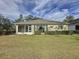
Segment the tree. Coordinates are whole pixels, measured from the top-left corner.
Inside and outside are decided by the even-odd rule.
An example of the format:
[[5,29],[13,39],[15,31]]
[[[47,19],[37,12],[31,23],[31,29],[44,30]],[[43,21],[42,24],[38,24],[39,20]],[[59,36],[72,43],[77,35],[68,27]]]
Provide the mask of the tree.
[[35,18],[31,15],[27,15],[29,16],[25,16],[24,19],[25,20],[33,20]]
[[13,24],[11,20],[7,18],[4,18],[4,22],[5,20],[3,27],[4,30],[9,31],[13,30],[13,25],[12,27]]
[[3,23],[4,25],[3,20],[4,16],[0,15],[0,31],[4,30],[3,29]]
[[70,23],[75,20],[73,16],[67,16],[65,20],[62,22],[66,23]]
[[24,15],[20,14],[18,19],[15,20],[15,22],[18,22],[23,20],[23,16]]
[[18,19],[15,20],[15,22],[23,21],[30,20],[35,20],[40,19],[42,18],[36,17],[32,17],[34,16],[30,15],[23,17],[23,15],[21,14]]
[[25,15],[24,20],[34,20],[41,19],[43,18],[36,17],[35,15],[35,17],[31,15],[27,15],[29,16],[26,16]]
[[12,30],[12,24],[13,24],[11,20],[1,15],[0,16],[0,31],[8,31]]

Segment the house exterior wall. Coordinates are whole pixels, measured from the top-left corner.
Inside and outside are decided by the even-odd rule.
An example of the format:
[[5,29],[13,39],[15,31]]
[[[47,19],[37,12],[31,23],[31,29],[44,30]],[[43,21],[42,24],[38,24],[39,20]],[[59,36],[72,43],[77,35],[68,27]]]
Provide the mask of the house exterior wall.
[[45,32],[47,29],[47,25],[43,25],[39,24],[41,25],[34,25],[34,29],[35,31],[39,31],[39,28],[42,27],[43,27]]
[[69,30],[68,25],[63,25],[63,31],[68,31]]
[[[48,25],[48,31],[67,31],[68,29],[68,25],[52,25]],[[59,27],[61,26],[62,28]]]
[[77,25],[69,25],[68,28],[69,26],[69,30],[74,30],[75,31],[76,30],[75,27]]
[[[71,29],[75,30],[75,26],[74,25],[70,26],[66,25],[45,25],[45,31],[64,31],[73,30]],[[24,31],[20,32],[18,31],[19,29],[18,30],[19,25],[16,25],[16,34],[26,34],[30,35],[35,34],[35,32],[37,29],[37,25],[31,25],[31,32],[26,32],[26,25],[23,26],[25,27],[21,29]],[[59,27],[63,26],[62,27],[62,28]],[[28,25],[27,24],[27,26],[28,26]]]
[[58,30],[58,25],[48,25],[48,31],[54,31]]

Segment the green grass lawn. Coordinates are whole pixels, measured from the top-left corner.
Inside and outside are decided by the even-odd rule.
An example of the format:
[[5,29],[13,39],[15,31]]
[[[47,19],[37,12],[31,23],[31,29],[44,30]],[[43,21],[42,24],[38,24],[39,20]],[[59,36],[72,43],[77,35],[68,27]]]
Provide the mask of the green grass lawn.
[[0,36],[0,59],[79,59],[79,35],[34,35],[30,36],[24,35],[13,35],[15,36],[11,35],[13,36]]

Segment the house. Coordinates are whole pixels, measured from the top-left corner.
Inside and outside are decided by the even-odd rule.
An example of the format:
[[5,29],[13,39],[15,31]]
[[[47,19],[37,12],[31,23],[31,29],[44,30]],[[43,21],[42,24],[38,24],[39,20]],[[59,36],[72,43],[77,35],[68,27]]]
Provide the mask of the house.
[[28,20],[15,23],[16,27],[16,34],[29,34],[30,35],[35,34],[36,31],[42,31],[40,32],[51,31],[68,31],[68,25],[64,24],[61,22],[55,21],[51,21],[40,19],[36,20]]
[[79,19],[77,19],[73,21],[68,25],[69,29],[69,30],[78,31],[79,31]]

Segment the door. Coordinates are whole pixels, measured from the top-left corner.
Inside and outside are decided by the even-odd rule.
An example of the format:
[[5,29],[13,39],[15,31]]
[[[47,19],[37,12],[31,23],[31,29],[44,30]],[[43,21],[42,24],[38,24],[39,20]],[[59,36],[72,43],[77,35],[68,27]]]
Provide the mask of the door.
[[42,32],[44,32],[45,28],[43,26],[39,26],[39,29],[38,30]]
[[76,30],[79,30],[79,25],[76,25]]

